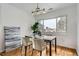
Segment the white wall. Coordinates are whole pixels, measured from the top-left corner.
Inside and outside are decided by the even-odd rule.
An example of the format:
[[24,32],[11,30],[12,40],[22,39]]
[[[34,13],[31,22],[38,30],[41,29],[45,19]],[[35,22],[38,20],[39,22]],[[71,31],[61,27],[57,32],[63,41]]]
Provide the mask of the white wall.
[[77,52],[79,56],[79,4],[77,4]]
[[53,11],[53,12],[46,14],[38,16],[36,16],[36,19],[39,19],[37,20],[41,19],[45,19],[52,18],[60,16],[67,15],[67,32],[65,33],[57,33],[57,44],[63,46],[71,48],[75,48],[76,50],[76,44],[77,34],[76,30],[77,32],[76,27],[77,29],[76,18],[76,4],[75,6],[65,7],[61,9]]
[[1,5],[0,7],[0,26],[1,24]]
[[[21,35],[22,37],[26,35],[32,35],[31,28],[30,29],[31,25],[36,21],[33,20],[35,20],[33,16],[27,12],[24,11],[12,6],[8,4],[2,4],[0,11],[1,9],[0,13],[1,11],[1,17],[0,15],[1,19],[1,24],[2,28],[4,26],[20,26],[21,28]],[[4,42],[4,39],[0,38],[0,45],[1,49],[3,45],[1,42]],[[0,29],[1,30],[2,29],[3,31],[3,28]],[[3,32],[2,30],[1,32]],[[0,36],[2,36],[1,34]],[[1,47],[1,45],[2,45],[2,46]]]
[[22,28],[22,33],[21,31],[22,35],[31,35],[31,34],[30,30],[31,32],[30,26],[34,23],[34,19],[31,14],[28,13],[22,10],[17,9],[17,8],[7,4],[3,5],[3,6],[1,10],[3,10],[1,12],[3,13],[1,14],[2,20],[2,25],[7,26],[21,26]]
[[3,49],[4,51],[4,39],[2,38],[4,38],[3,34],[4,36],[3,31],[2,22],[1,11],[2,5],[0,3],[0,53]]
[[3,41],[1,40],[2,38],[2,31],[1,20],[1,4],[0,7],[0,52],[2,49],[3,51],[2,46]]

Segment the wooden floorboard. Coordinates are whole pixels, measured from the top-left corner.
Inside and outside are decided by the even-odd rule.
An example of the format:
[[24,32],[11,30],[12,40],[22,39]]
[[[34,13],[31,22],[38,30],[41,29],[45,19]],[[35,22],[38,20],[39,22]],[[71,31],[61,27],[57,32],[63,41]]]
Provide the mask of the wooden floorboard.
[[[74,49],[67,48],[59,46],[57,46],[57,54],[55,54],[54,44],[53,46],[52,44],[52,56],[77,56],[76,50]],[[20,48],[17,49],[9,52],[7,52],[2,55],[7,56],[24,56],[25,52],[24,54],[24,50],[23,48],[22,52]],[[40,55],[39,51],[34,50],[33,53],[33,55],[32,54],[32,48],[31,46],[30,50],[28,46],[27,52],[27,56],[35,56],[40,56]],[[43,49],[42,55],[45,56],[49,56],[49,47],[47,45],[48,50],[47,48],[47,54],[45,49],[44,51]]]

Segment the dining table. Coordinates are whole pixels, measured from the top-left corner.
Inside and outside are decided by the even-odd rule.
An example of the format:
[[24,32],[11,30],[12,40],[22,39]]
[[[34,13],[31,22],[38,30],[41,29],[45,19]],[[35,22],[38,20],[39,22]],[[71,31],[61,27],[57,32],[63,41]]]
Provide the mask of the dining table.
[[[44,40],[46,43],[49,43],[49,56],[52,56],[52,42],[54,39],[55,47],[55,55],[57,52],[57,40],[56,36],[51,36],[44,35],[40,36],[37,36],[36,38]],[[28,37],[31,38],[33,37]]]

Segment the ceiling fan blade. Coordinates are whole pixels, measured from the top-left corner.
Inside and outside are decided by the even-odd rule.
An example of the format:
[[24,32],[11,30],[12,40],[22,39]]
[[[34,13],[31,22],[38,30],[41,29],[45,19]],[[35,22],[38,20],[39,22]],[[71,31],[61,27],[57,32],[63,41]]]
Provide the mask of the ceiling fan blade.
[[45,11],[48,13],[53,11],[53,8],[50,8]]

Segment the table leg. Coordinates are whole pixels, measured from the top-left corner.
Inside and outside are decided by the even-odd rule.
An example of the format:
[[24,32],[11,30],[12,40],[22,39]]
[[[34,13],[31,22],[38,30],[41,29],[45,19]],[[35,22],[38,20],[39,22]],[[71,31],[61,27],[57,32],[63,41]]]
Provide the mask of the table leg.
[[27,50],[27,46],[25,46],[25,55],[26,57]]
[[55,40],[55,53],[57,52],[56,49],[57,51],[56,47],[57,49],[56,42],[56,37]]
[[51,51],[52,53],[51,48],[51,42],[50,40],[49,49],[50,49],[49,54],[51,57]]

